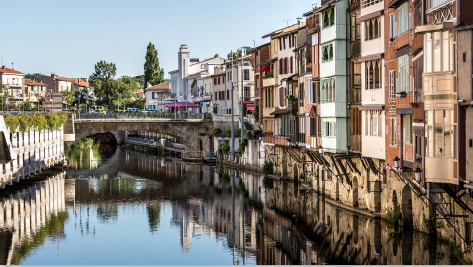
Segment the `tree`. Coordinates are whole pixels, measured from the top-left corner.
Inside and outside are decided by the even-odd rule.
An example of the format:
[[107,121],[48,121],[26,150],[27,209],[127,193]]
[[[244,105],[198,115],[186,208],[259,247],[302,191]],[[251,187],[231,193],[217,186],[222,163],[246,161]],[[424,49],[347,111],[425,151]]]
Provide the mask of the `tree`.
[[95,93],[98,99],[99,105],[105,106],[110,109],[113,109],[113,104],[110,100],[111,92],[111,85],[116,74],[116,65],[111,62],[109,63],[105,61],[101,60],[95,66],[95,71],[90,77],[90,82],[91,86],[95,88]]
[[139,83],[140,83],[141,87],[141,88],[145,88],[145,84],[144,75],[139,75],[132,78]]
[[39,73],[35,73],[31,74],[29,73],[25,75],[25,79],[39,79],[46,76],[46,75]]
[[[232,60],[232,56],[233,54],[233,59],[236,59],[240,57],[240,48],[238,48],[235,52],[231,52],[227,54],[227,58],[228,60]],[[248,46],[244,46],[243,48],[245,52],[245,55],[247,55],[251,53],[252,48]]]
[[158,53],[153,44],[150,42],[147,48],[147,52],[145,57],[144,72],[144,87],[146,88],[148,84],[148,82],[154,85],[162,83],[165,81],[164,76],[164,72],[163,68],[160,68],[158,56]]
[[70,105],[72,105],[74,101],[74,92],[69,90],[67,90],[63,92],[63,100],[67,102]]

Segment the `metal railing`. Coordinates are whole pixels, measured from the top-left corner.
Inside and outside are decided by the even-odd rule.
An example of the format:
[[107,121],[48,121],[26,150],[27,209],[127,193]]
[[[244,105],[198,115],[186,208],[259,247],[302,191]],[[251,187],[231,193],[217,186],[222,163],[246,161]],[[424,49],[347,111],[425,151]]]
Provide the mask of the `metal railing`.
[[209,118],[208,113],[158,113],[128,112],[124,112],[122,113],[117,113],[101,114],[103,113],[95,114],[74,114],[75,120],[113,120],[111,119],[120,120],[134,119],[141,120],[204,120]]

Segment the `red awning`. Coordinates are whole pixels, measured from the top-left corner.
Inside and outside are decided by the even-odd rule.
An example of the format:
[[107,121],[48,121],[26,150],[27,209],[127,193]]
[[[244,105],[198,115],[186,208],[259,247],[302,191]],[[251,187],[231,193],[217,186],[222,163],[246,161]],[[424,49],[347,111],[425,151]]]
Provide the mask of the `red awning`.
[[249,106],[248,105],[247,110],[253,110],[254,108],[254,106]]
[[260,73],[265,71],[269,71],[270,70],[270,66],[268,65],[266,66],[265,66],[259,70]]

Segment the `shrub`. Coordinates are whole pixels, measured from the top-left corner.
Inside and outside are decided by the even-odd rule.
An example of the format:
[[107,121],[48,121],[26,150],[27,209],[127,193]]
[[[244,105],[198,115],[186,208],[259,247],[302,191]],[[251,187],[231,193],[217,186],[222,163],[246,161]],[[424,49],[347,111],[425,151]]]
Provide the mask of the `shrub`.
[[199,133],[199,136],[206,136],[206,133]]
[[239,144],[239,150],[242,154],[246,151],[245,150],[247,143],[244,141],[240,141]]
[[241,137],[241,128],[237,129],[237,136],[240,137]]
[[245,134],[247,140],[252,140],[253,138],[254,132],[250,130],[248,130]]
[[402,215],[401,211],[400,206],[396,206],[394,209],[394,210],[390,208],[385,208],[386,212],[386,217],[389,221],[394,222],[398,222],[402,220]]
[[227,138],[231,138],[231,128],[228,128],[224,131],[226,131],[226,134]]
[[274,173],[273,164],[271,161],[265,161],[263,165],[263,168],[262,169],[264,174],[269,175],[267,174],[272,174]]
[[261,138],[262,132],[261,130],[254,130],[253,133],[253,137],[256,139],[258,139],[260,136]]
[[217,137],[221,135],[222,131],[222,130],[218,128],[214,128],[212,131],[212,135],[215,137]]
[[205,115],[205,119],[211,120],[212,118],[211,113],[206,113]]
[[230,147],[229,145],[223,144],[222,147],[222,152],[225,156],[226,155],[230,152]]

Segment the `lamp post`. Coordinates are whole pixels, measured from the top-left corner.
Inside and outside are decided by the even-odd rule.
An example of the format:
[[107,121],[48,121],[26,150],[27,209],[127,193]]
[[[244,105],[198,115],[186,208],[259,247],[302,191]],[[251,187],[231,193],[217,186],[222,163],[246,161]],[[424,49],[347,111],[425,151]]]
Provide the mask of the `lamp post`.
[[319,146],[318,149],[319,154],[323,154],[323,147],[321,146]]
[[399,162],[400,160],[397,155],[396,156],[393,160],[395,168],[398,169],[399,167]]
[[417,168],[414,171],[415,179],[417,183],[420,183],[421,182],[422,174],[421,176],[422,172],[422,171],[419,167],[415,167]]

